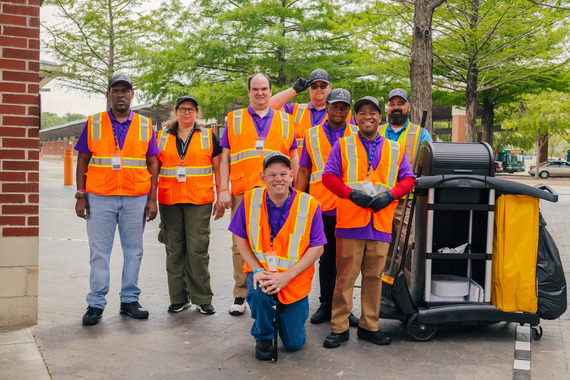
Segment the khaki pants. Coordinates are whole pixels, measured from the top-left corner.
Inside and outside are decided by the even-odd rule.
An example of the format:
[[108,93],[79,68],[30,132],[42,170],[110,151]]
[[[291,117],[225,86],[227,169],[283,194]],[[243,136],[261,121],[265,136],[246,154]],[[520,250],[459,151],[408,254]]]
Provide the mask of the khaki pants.
[[[392,277],[395,277],[398,271],[402,256],[405,239],[412,202],[412,198],[410,198],[407,205],[406,210],[404,210],[404,205],[405,199],[401,199],[398,201],[398,205],[395,211],[392,227],[392,241],[389,246],[384,272]],[[404,267],[406,279],[409,287],[411,276],[412,246],[414,234],[414,230],[413,221],[408,242],[408,247],[405,253],[406,257]],[[395,243],[399,241],[399,249],[398,256],[393,269],[392,273],[388,273],[394,247]],[[403,223],[403,227],[401,237],[397,234],[401,220]]]
[[[234,297],[245,298],[248,291],[247,284],[247,278],[243,271],[244,261],[239,252],[236,245],[235,240],[235,236],[236,235],[232,234],[232,247],[233,271],[234,269],[233,275],[235,283],[234,286],[233,295]],[[232,195],[232,200],[231,217],[232,219],[239,205],[242,201],[244,197],[244,193],[240,194]]]
[[342,238],[337,237],[337,251],[336,260],[337,274],[332,307],[331,331],[335,333],[341,333],[349,329],[348,318],[352,310],[353,304],[352,300],[354,285],[359,273],[362,272],[361,295],[361,315],[359,326],[370,331],[376,331],[379,327],[379,318],[378,313],[380,308],[381,290],[382,285],[381,278],[382,270],[384,269],[389,243],[380,241]]

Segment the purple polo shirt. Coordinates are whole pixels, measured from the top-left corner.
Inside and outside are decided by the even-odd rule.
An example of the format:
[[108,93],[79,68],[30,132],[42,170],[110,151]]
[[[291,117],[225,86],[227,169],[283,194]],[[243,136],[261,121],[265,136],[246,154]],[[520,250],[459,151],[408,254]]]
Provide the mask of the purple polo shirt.
[[[371,220],[367,226],[359,228],[335,228],[335,236],[346,238],[381,241],[390,243],[392,239],[391,234],[378,231],[374,228],[371,215]],[[340,145],[337,141],[332,149],[325,165],[324,173],[332,173],[340,179],[342,175],[342,162],[340,149]],[[376,138],[372,141],[363,138],[359,131],[358,136],[369,153],[372,149],[375,140],[377,143],[372,162],[371,170],[376,170],[381,160],[381,147],[385,139],[378,134]],[[398,182],[407,177],[414,177],[413,173],[404,154],[404,156],[399,167],[398,178]]]
[[[325,245],[327,243],[322,220],[320,206],[318,206],[314,215],[311,223],[310,242],[309,246],[313,247]],[[248,238],[246,226],[246,219],[243,199],[235,213],[228,227],[229,231],[242,238],[247,240]],[[278,233],[289,216],[290,209],[296,196],[296,194],[291,186],[290,189],[292,194],[285,207],[282,218],[277,223],[275,232]],[[283,206],[276,207],[270,199],[269,201],[268,215],[274,223],[278,218]]]
[[[259,138],[263,137],[264,139],[267,135],[271,126],[274,114],[274,110],[270,108],[268,112],[265,116],[261,117],[249,106],[248,106],[247,110],[251,117],[252,116],[257,133]],[[223,147],[231,150],[228,138],[228,127],[226,122],[226,124],[222,138],[219,145]],[[290,149],[290,150],[297,149],[297,143],[295,139]]]
[[[345,130],[348,127],[345,123],[345,127],[338,129],[332,128],[329,124],[327,119],[326,121],[319,126],[319,127],[323,129],[331,146],[335,144],[338,139],[344,136]],[[312,161],[310,156],[306,148],[307,144],[304,140],[301,156],[299,162],[299,166],[302,167],[312,169]],[[336,208],[331,210],[323,211],[321,215],[330,216],[336,216]],[[307,137],[306,133],[304,139],[306,139]]]
[[[119,148],[123,149],[124,142],[134,115],[132,109],[126,121],[122,123],[116,120],[110,109],[107,112],[109,116],[116,133],[119,138]],[[88,144],[88,135],[87,137],[88,122],[86,122],[81,134],[76,144],[75,149],[76,150],[87,155],[92,155],[92,153],[89,149]],[[156,137],[153,128],[151,138],[148,145],[148,149],[146,155],[148,157],[152,157],[158,155],[159,153]]]
[[[322,124],[323,120],[326,115],[326,109],[324,108],[321,110],[317,110],[312,103],[312,101],[310,101],[307,108],[311,111],[311,127]],[[294,108],[297,103],[286,103],[282,106],[285,112],[292,115],[294,110]],[[356,125],[355,121],[353,116],[351,115],[350,124]]]

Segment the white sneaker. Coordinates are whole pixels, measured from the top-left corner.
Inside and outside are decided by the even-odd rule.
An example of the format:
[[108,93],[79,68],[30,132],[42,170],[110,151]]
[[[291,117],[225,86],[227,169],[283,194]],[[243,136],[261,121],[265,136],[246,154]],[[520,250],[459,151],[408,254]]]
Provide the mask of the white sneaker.
[[238,316],[244,314],[246,309],[246,305],[245,298],[237,297],[234,299],[234,303],[230,306],[229,310],[229,314],[234,316]]

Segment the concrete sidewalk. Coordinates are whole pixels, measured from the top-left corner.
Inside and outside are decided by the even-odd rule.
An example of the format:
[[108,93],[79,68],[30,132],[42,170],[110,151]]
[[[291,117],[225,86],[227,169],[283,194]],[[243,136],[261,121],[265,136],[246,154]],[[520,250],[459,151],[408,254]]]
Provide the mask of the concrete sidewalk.
[[[329,324],[313,325],[307,322],[307,343],[300,352],[289,353],[280,348],[277,364],[258,361],[254,356],[254,341],[249,333],[252,321],[248,313],[239,317],[232,317],[226,312],[232,300],[231,236],[227,229],[229,215],[211,224],[210,267],[216,315],[202,315],[194,307],[179,314],[167,314],[169,302],[166,279],[164,247],[157,242],[158,221],[148,223],[144,236],[145,254],[140,274],[141,304],[151,312],[148,320],[134,320],[119,314],[119,293],[122,259],[117,236],[111,263],[111,288],[103,318],[97,326],[81,326],[81,318],[86,308],[85,297],[88,291],[89,260],[85,221],[76,217],[73,208],[75,187],[63,185],[63,162],[42,160],[40,164],[40,235],[39,324],[31,329],[0,330],[0,379],[106,379],[168,379],[181,377],[201,379],[259,379],[288,378],[310,379],[333,378],[366,379],[508,379],[513,377],[513,357],[515,342],[515,324],[502,323],[483,327],[441,327],[433,341],[422,343],[413,342],[408,339],[405,327],[401,322],[381,320],[381,328],[393,338],[393,345],[381,347],[356,339],[356,329],[351,329],[351,338],[339,348],[331,350],[322,347],[323,338],[329,333]],[[538,379],[570,379],[570,321],[567,313],[557,320],[541,322],[545,333],[541,340],[532,342],[531,375]],[[567,273],[570,266],[568,214],[570,203],[570,186],[565,182],[549,181],[560,194],[559,204],[540,203],[550,232],[557,241]],[[310,299],[312,313],[318,305],[318,282],[315,278]],[[359,294],[356,290],[354,313],[360,315]]]

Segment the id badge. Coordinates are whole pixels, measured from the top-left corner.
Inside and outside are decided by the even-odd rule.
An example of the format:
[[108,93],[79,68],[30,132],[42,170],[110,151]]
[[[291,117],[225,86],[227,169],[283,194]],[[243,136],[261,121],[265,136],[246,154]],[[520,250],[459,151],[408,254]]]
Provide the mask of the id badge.
[[178,182],[186,182],[186,168],[183,166],[178,166],[177,169],[177,176]]
[[373,182],[368,178],[362,182],[362,185],[365,193],[373,197],[377,195]]
[[260,138],[256,138],[255,143],[255,149],[259,151],[262,151],[264,148],[264,139]]
[[265,259],[268,269],[269,272],[277,272],[277,256],[276,258],[277,252],[273,250],[264,253]]
[[121,170],[122,168],[122,158],[121,154],[111,154],[111,162],[112,170]]

